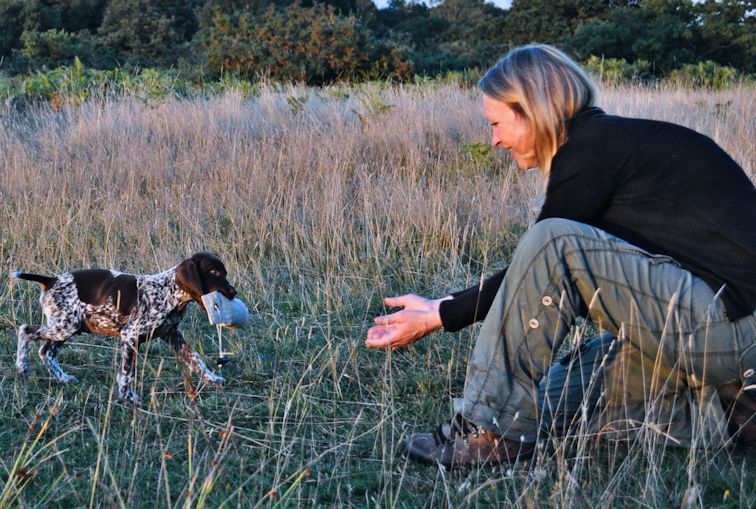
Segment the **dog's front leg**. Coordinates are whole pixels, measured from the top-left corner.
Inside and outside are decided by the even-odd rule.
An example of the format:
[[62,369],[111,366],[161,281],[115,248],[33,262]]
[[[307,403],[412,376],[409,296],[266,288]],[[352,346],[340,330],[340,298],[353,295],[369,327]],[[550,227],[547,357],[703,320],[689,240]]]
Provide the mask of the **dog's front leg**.
[[212,372],[206,365],[200,357],[198,353],[193,350],[184,339],[182,335],[177,329],[165,336],[165,339],[169,344],[175,353],[193,373],[199,374],[202,380],[213,385],[221,385],[226,382],[224,378]]
[[117,377],[118,395],[121,400],[134,405],[140,405],[140,399],[134,390],[134,382],[136,370],[136,364],[138,344],[138,337],[122,333],[121,338],[121,364],[118,371]]

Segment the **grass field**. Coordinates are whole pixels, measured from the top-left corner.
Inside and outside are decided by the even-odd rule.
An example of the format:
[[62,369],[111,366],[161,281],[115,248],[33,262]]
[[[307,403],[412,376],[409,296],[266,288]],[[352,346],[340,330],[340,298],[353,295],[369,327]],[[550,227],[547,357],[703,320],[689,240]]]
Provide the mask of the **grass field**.
[[[333,506],[380,507],[755,507],[754,451],[664,449],[652,435],[627,444],[564,441],[540,453],[537,461],[508,470],[486,469],[453,472],[410,464],[394,453],[404,433],[429,430],[451,415],[451,398],[460,394],[477,326],[457,334],[439,333],[398,352],[366,350],[363,339],[385,296],[408,292],[437,297],[469,285],[504,264],[535,214],[542,185],[537,174],[518,172],[507,156],[486,150],[489,135],[476,92],[444,84],[403,87],[356,86],[315,89],[263,86],[259,95],[158,101],[118,98],[72,105],[0,111],[0,507],[252,507]],[[222,348],[236,353],[221,371],[228,381],[224,388],[205,387],[185,377],[166,344],[156,340],[141,347],[137,383],[144,402],[139,410],[122,405],[113,395],[117,345],[112,339],[85,335],[70,340],[60,357],[64,370],[82,379],[78,385],[57,386],[34,355],[28,383],[14,376],[16,326],[41,321],[37,285],[8,280],[9,270],[49,273],[96,265],[134,273],[153,273],[174,265],[196,250],[217,251],[254,317],[249,329],[222,334]],[[718,92],[624,87],[602,89],[600,104],[611,113],[666,119],[711,135],[756,179],[756,91],[745,87]],[[195,305],[181,327],[190,343],[211,360],[218,354],[219,337]]]

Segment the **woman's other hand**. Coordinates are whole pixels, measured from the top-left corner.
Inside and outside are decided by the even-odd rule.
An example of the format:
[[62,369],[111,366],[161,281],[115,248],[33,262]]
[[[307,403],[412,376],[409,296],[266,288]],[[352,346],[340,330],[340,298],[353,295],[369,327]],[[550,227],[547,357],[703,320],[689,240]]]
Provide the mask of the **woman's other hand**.
[[405,309],[387,315],[376,317],[374,321],[376,325],[368,330],[366,346],[374,348],[395,348],[407,345],[441,328],[442,324],[439,310],[441,301],[453,298],[449,296],[439,299],[431,300],[412,294],[398,297],[389,297],[384,299],[384,303],[390,307],[401,307]]

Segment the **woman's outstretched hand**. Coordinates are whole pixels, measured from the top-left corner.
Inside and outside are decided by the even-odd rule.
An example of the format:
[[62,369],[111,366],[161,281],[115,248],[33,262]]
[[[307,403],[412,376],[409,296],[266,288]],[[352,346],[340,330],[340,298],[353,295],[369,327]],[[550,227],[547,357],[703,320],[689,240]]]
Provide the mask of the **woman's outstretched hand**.
[[398,297],[390,297],[383,299],[386,305],[392,307],[401,307],[405,309],[387,315],[376,317],[374,321],[376,325],[368,330],[366,346],[374,348],[395,348],[407,345],[441,328],[442,324],[439,310],[441,301],[451,299],[450,295],[440,299],[431,300],[412,294]]

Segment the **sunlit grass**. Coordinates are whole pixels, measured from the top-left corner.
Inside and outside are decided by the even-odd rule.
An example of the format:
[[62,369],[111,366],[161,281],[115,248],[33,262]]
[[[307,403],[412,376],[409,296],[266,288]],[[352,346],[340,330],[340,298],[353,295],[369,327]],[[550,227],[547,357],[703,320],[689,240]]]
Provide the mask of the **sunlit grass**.
[[[47,108],[0,112],[0,431],[2,503],[10,506],[122,507],[414,506],[712,506],[753,507],[756,503],[754,464],[746,452],[664,449],[651,433],[627,445],[582,440],[547,443],[536,462],[513,469],[452,472],[410,464],[395,455],[398,441],[407,432],[428,431],[451,414],[451,398],[460,394],[477,327],[455,334],[439,333],[412,347],[389,353],[364,349],[363,338],[385,295],[411,291],[435,297],[472,284],[504,264],[535,214],[542,185],[535,173],[522,174],[501,154],[490,155],[474,147],[489,140],[475,91],[431,84],[419,87],[337,87],[320,90],[263,86],[259,96],[149,102],[125,98],[67,106],[57,113]],[[16,326],[41,321],[36,285],[9,281],[8,271],[58,272],[92,265],[139,273],[158,272],[201,248],[217,251],[254,316],[249,329],[223,333],[223,349],[234,352],[233,361],[220,370],[229,383],[221,390],[187,379],[165,344],[156,341],[141,347],[137,385],[144,402],[138,411],[122,405],[112,395],[117,345],[110,339],[82,335],[70,341],[60,355],[64,369],[82,380],[75,386],[57,387],[34,356],[30,381],[24,383],[13,375]],[[670,120],[703,131],[724,147],[753,177],[756,173],[756,93],[747,87],[714,93],[674,89],[606,88],[600,104],[609,112]],[[218,353],[218,335],[195,306],[181,326],[191,344],[211,360]]]

